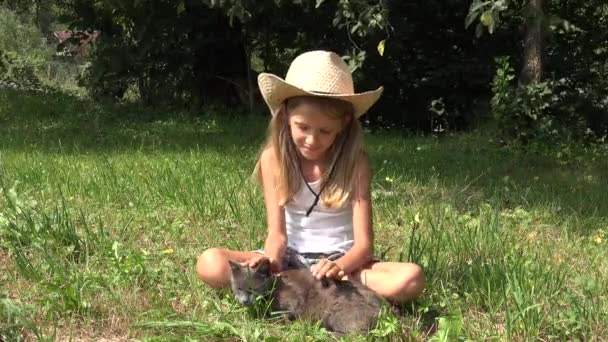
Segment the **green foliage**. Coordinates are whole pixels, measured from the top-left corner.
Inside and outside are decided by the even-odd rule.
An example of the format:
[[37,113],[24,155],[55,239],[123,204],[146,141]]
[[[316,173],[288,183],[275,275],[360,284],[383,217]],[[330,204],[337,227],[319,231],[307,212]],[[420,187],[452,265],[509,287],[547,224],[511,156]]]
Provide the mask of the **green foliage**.
[[432,123],[437,117],[431,106],[432,101],[442,98],[444,126],[444,130],[458,130],[480,121],[486,114],[482,108],[488,99],[490,84],[494,70],[488,67],[497,51],[509,51],[515,47],[516,41],[513,36],[497,31],[500,41],[488,39],[474,39],[461,22],[468,12],[464,1],[429,1],[424,3],[400,2],[389,2],[387,6],[388,14],[388,32],[391,36],[386,39],[382,57],[377,51],[377,42],[372,40],[364,44],[367,55],[365,62],[357,78],[363,90],[383,84],[385,88],[382,99],[374,107],[368,118],[370,126],[393,127],[405,127],[420,131],[429,132],[437,125]]
[[[360,50],[357,46],[356,40],[352,36],[362,39],[369,38],[376,32],[386,30],[388,14],[386,4],[381,2],[362,0],[340,0],[336,2],[327,2],[323,0],[277,0],[270,4],[261,4],[242,0],[220,1],[204,1],[211,7],[221,8],[230,19],[232,24],[235,18],[246,25],[256,20],[255,16],[276,14],[283,8],[297,11],[302,10],[306,13],[320,15],[325,19],[331,19],[331,26],[326,22],[321,22],[321,26],[334,27],[345,31],[349,37],[351,43],[357,47],[355,51]],[[303,25],[303,22],[295,20],[294,25]],[[249,26],[246,31],[255,27]],[[255,35],[255,31],[249,33]]]
[[351,35],[356,35],[360,38],[365,38],[376,32],[388,29],[388,8],[381,2],[374,3],[369,1],[357,0],[358,1],[346,0],[339,0],[337,8],[335,10],[335,15],[333,21],[333,25],[341,29],[345,29]]
[[0,5],[0,52],[4,52],[25,59],[34,66],[39,66],[50,59],[50,50],[44,44],[44,37],[32,22],[23,21],[13,12]]
[[49,93],[52,89],[44,85],[40,79],[36,70],[37,69],[36,65],[27,60],[8,53],[4,53],[0,50],[0,86],[9,87],[26,91],[45,92]]
[[[110,1],[95,2],[89,1],[67,1],[63,5],[67,11],[65,17],[73,28],[96,27],[103,32],[95,53],[93,62],[82,82],[96,98],[122,98],[127,89],[136,89],[136,93],[146,105],[186,105],[194,109],[207,104],[241,105],[251,99],[257,91],[254,87],[253,72],[249,71],[251,61],[261,56],[265,67],[279,70],[284,68],[297,51],[289,50],[306,40],[331,42],[326,37],[331,24],[330,14],[335,4],[320,6],[328,9],[315,14],[310,1],[278,1],[261,4],[244,1],[182,1],[174,3],[147,1],[118,6]],[[380,19],[377,13],[368,11],[358,16],[358,21],[364,21],[354,30],[362,37],[367,19],[377,28]],[[326,26],[312,25],[312,16],[330,18],[323,21]],[[291,13],[303,11],[309,17],[295,22]],[[294,36],[286,37],[286,32],[294,32]],[[269,23],[267,17],[277,18]]]
[[[497,68],[492,86],[493,96],[490,102],[492,114],[502,139],[511,142],[527,143],[533,141],[555,142],[573,140],[580,141],[584,140],[594,142],[598,139],[602,142],[602,136],[608,132],[608,120],[603,118],[602,108],[595,108],[583,105],[588,101],[588,95],[595,96],[592,92],[586,96],[577,96],[564,78],[558,81],[550,80],[524,85],[516,83],[515,71],[508,57],[496,58]],[[586,112],[582,111],[586,107]]]
[[465,19],[465,27],[469,27],[475,20],[480,19],[476,26],[476,36],[479,37],[484,33],[484,26],[491,35],[501,23],[501,12],[507,10],[507,1],[503,0],[491,1],[473,0],[470,6],[469,11]]
[[13,12],[0,5],[0,81],[5,83],[12,82],[29,86],[34,86],[38,85],[39,81],[35,75],[36,69],[41,67],[50,57],[49,50],[42,44],[42,36],[34,25],[28,22],[22,22],[20,18]]
[[[53,92],[53,87],[49,86],[47,76],[50,69],[60,69],[52,61],[53,49],[46,44],[46,36],[40,31],[27,11],[21,15],[16,14],[17,12],[0,5],[0,86],[29,91],[44,92]],[[61,80],[66,82],[67,78]]]
[[0,293],[0,339],[4,341],[18,341],[25,340],[22,336],[21,332],[25,329],[31,332],[39,341],[52,341],[54,336],[47,339],[41,330],[34,321],[30,318],[34,309],[32,305],[23,304],[18,300],[9,299],[6,293]]
[[195,109],[204,104],[222,103],[227,104],[240,102],[239,89],[247,75],[244,39],[237,21],[232,27],[228,18],[218,9],[210,8],[202,2],[164,2],[149,0],[118,5],[110,1],[97,2],[93,1],[74,2],[70,4],[71,13],[67,16],[72,27],[79,28],[96,27],[102,32],[93,54],[92,62],[82,81],[95,98],[121,99],[129,87],[135,88],[143,103],[148,106],[188,104]]
[[[87,264],[92,253],[91,247],[94,242],[80,235],[75,229],[75,225],[65,207],[57,208],[49,214],[38,210],[38,202],[32,199],[26,200],[21,199],[16,190],[16,183],[8,190],[3,183],[4,179],[0,179],[0,186],[4,195],[9,208],[2,213],[4,221],[0,226],[0,239],[5,247],[14,255],[18,271],[26,278],[39,284],[48,290],[47,296],[41,300],[55,303],[55,307],[48,313],[52,316],[59,312],[70,312],[86,314],[90,308],[91,297],[95,290],[99,288],[98,276],[85,272],[78,272],[71,264]],[[31,257],[37,254],[41,259]]]
[[[319,10],[312,1],[279,1],[260,3],[245,1],[190,1],[166,2],[148,0],[119,5],[112,1],[67,1],[70,12],[66,17],[74,28],[95,27],[103,32],[95,51],[91,65],[82,82],[96,98],[121,99],[129,88],[136,88],[143,103],[150,106],[167,105],[185,105],[195,109],[202,105],[219,104],[235,106],[242,105],[251,100],[257,90],[251,86],[255,83],[251,64],[254,58],[261,58],[265,69],[281,70],[287,66],[290,59],[306,45],[313,47],[313,42],[325,41],[329,48],[341,50],[350,44],[347,35],[355,34],[361,40],[371,31],[382,28],[382,14],[379,5],[370,6],[363,1],[319,5]],[[353,49],[353,60],[360,64],[364,55]],[[334,19],[333,30],[331,17],[339,11],[340,15]],[[301,14],[294,20],[293,12]],[[341,40],[337,45],[329,45]]]
[[463,324],[462,319],[462,313],[458,312],[453,313],[449,313],[448,315],[438,318],[438,330],[436,334],[428,341],[433,342],[445,342],[457,340],[458,338],[462,337],[461,334]]
[[[604,95],[608,92],[608,83],[606,79],[608,72],[607,60],[608,50],[596,47],[608,44],[608,34],[605,25],[608,19],[608,7],[592,1],[546,1],[542,9],[542,16],[532,10],[532,1],[496,0],[484,1],[474,0],[471,4],[465,23],[466,27],[479,19],[476,32],[479,37],[486,26],[491,34],[501,19],[518,23],[525,26],[540,21],[542,36],[536,44],[542,48],[544,81],[534,85],[516,87],[507,85],[505,81],[507,76],[501,74],[500,67],[493,84],[494,99],[492,103],[494,116],[503,133],[518,140],[564,138],[584,139],[608,136],[608,104]],[[511,68],[520,69],[522,64],[529,63],[515,58],[510,60]],[[514,78],[515,73],[511,69],[509,77]],[[512,34],[516,35],[517,31],[511,29]]]
[[389,337],[393,336],[398,332],[399,328],[399,321],[397,315],[393,312],[391,304],[385,304],[382,308],[379,318],[374,329],[370,333],[370,335],[377,339],[386,339]]
[[605,96],[608,92],[608,28],[608,6],[590,1],[577,0],[573,2],[565,1],[552,1],[550,9],[552,16],[550,31],[550,44],[547,48],[547,65],[550,77],[556,81],[556,93],[559,97],[559,102],[555,109],[556,115],[569,119],[569,124],[577,129],[571,134],[581,136],[588,128],[596,137],[608,137],[608,101]]
[[504,138],[519,140],[526,142],[531,139],[546,139],[551,142],[558,132],[555,127],[549,110],[554,99],[553,93],[550,83],[546,82],[535,83],[519,86],[514,81],[515,77],[513,68],[510,63],[509,58],[503,57],[496,60],[498,66],[492,86],[494,95],[491,101],[492,114]]
[[62,3],[62,0],[4,0],[0,2],[0,7],[9,11],[18,17],[18,19],[22,22],[30,23],[37,28],[39,32],[46,36],[54,30],[59,29],[57,20],[61,13],[61,8],[57,6]]
[[[521,68],[520,48],[528,1],[518,0],[398,2],[355,0],[344,1],[282,0],[258,2],[244,0],[208,1],[189,0],[173,1],[146,0],[121,3],[111,0],[68,0],[44,2],[37,0],[14,0],[0,7],[4,14],[0,22],[7,28],[0,31],[0,45],[30,52],[21,54],[5,51],[8,57],[0,58],[0,72],[8,74],[8,60],[19,61],[14,73],[30,81],[35,74],[43,84],[55,70],[53,62],[48,68],[49,52],[36,52],[45,32],[61,23],[42,25],[39,18],[45,10],[52,19],[61,14],[62,23],[76,30],[95,28],[102,32],[80,82],[95,99],[140,101],[147,107],[188,108],[195,111],[204,106],[254,109],[252,103],[263,109],[264,104],[256,87],[255,74],[266,70],[283,76],[291,60],[301,52],[314,49],[331,49],[342,55],[352,69],[358,89],[369,89],[385,85],[383,97],[364,120],[372,128],[402,127],[427,132],[434,131],[439,118],[444,131],[463,129],[489,119],[487,108],[491,94],[494,56],[511,56],[511,65],[518,72]],[[608,135],[607,103],[604,94],[608,92],[607,35],[608,9],[596,1],[551,1],[542,20],[546,34],[545,88],[554,92],[550,110],[555,120],[538,124],[554,126],[558,120],[562,128],[572,125],[578,128],[570,136],[584,136],[587,128],[598,137]],[[518,96],[522,108],[538,107],[545,96],[542,89],[528,89]],[[478,34],[488,29],[494,37],[474,36],[467,28],[476,24]],[[61,68],[68,75],[81,75],[80,68]],[[443,112],[439,116],[432,102],[440,98]],[[534,117],[538,114],[524,109],[523,117]],[[56,82],[69,83],[71,78],[59,76]]]

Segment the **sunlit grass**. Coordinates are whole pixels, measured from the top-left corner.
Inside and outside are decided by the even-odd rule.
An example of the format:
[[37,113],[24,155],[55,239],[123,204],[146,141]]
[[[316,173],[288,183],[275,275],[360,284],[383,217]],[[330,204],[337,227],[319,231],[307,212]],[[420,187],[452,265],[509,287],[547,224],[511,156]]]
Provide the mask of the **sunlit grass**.
[[[215,339],[268,340],[332,339],[313,322],[287,323],[281,320],[256,318],[234,301],[227,291],[211,291],[196,277],[194,266],[197,255],[212,245],[247,250],[261,247],[265,232],[264,208],[260,190],[249,180],[268,117],[259,116],[237,117],[227,113],[160,113],[113,105],[106,107],[64,97],[50,98],[0,91],[0,335],[5,339],[105,338],[153,340]],[[608,184],[606,151],[598,147],[540,146],[535,152],[523,153],[497,147],[490,136],[478,132],[438,138],[406,136],[392,131],[366,135],[375,176],[373,180],[374,217],[377,255],[388,259],[418,262],[424,267],[429,285],[418,302],[404,306],[397,322],[384,321],[385,331],[396,331],[391,338],[407,340],[447,339],[546,340],[599,340],[608,335],[608,263],[605,256],[608,246]]]

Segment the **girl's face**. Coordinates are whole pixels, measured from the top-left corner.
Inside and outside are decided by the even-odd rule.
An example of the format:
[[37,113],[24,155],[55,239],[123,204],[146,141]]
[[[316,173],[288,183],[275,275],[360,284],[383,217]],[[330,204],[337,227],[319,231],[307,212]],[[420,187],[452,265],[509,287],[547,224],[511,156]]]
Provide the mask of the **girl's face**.
[[289,124],[292,138],[295,145],[301,156],[310,161],[323,161],[326,156],[326,153],[333,143],[337,135],[343,127],[343,119],[333,118],[321,112],[319,106],[312,103],[304,102],[289,111]]

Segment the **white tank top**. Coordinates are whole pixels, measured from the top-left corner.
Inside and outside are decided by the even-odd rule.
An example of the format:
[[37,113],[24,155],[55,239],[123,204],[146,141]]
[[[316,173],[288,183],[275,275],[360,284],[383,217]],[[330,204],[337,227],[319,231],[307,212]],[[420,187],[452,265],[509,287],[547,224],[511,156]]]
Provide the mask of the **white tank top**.
[[[306,212],[314,202],[315,196],[307,187],[303,180],[298,192],[294,197],[292,201],[285,205],[285,213],[286,229],[288,240],[288,246],[301,253],[323,253],[335,251],[346,252],[351,248],[354,242],[353,236],[352,211],[352,205],[348,204],[347,207],[330,209],[323,207],[320,200],[307,218]],[[308,184],[315,192],[319,193],[321,180],[318,180]]]

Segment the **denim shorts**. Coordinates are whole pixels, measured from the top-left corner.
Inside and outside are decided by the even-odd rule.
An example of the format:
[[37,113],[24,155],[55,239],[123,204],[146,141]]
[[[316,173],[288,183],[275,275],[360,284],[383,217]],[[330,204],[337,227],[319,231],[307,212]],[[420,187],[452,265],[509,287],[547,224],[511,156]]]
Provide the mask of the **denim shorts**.
[[[343,256],[346,253],[339,251],[335,251],[324,253],[301,253],[290,247],[287,247],[282,260],[282,267],[284,270],[289,269],[310,268],[310,266],[316,264],[322,259],[326,259],[334,261]],[[259,253],[264,254],[264,250],[261,249],[253,251]]]

